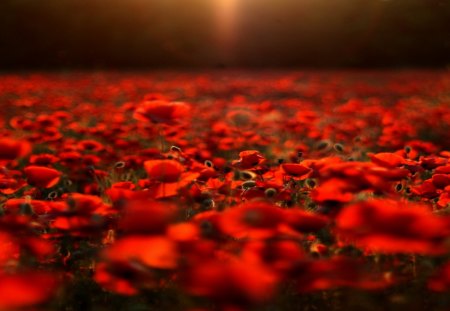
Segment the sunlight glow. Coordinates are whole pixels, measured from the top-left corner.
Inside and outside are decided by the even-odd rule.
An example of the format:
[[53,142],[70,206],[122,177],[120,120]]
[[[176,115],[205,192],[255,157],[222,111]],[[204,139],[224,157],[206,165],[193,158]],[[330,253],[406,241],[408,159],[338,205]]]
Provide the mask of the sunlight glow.
[[216,19],[217,39],[221,54],[224,60],[230,60],[233,56],[234,52],[234,48],[237,32],[236,26],[237,26],[238,9],[239,7],[238,2],[241,0],[216,0],[216,7],[215,9]]

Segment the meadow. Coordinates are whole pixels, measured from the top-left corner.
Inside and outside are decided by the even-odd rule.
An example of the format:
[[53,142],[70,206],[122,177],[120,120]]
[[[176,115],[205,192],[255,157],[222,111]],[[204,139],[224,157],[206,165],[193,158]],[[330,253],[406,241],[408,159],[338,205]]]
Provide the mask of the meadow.
[[215,71],[91,72],[16,73],[0,75],[0,310],[227,310],[450,310],[450,72],[444,71],[391,70],[387,71],[241,71],[219,70]]

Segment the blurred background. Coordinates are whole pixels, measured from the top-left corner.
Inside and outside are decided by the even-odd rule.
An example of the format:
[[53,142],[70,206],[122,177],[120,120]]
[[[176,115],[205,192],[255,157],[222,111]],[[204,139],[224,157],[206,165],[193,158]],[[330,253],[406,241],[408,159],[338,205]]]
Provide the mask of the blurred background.
[[269,68],[338,68],[342,67],[363,68],[446,67],[450,65],[450,0],[445,0],[0,0],[0,70],[48,69],[119,69],[176,68],[225,68],[230,67]]

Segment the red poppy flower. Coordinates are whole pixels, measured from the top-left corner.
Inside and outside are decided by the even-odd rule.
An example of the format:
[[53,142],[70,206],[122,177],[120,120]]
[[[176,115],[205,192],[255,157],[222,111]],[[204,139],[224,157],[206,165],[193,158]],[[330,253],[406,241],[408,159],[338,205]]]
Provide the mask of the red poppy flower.
[[31,144],[26,141],[20,141],[9,138],[0,138],[0,160],[13,160],[17,158],[23,157],[29,153],[31,152]]
[[281,170],[288,175],[295,177],[298,177],[302,179],[307,178],[312,170],[309,168],[303,165],[294,163],[287,163],[281,165]]
[[57,162],[59,160],[58,157],[55,156],[51,154],[40,154],[36,155],[31,155],[29,160],[30,164],[34,164],[40,166],[47,166]]
[[449,185],[450,185],[450,174],[434,174],[432,177],[432,181],[433,185],[437,188],[442,189]]
[[425,206],[417,204],[378,199],[354,204],[343,209],[336,219],[337,228],[341,235],[355,241],[357,245],[373,250],[391,253],[402,252],[408,253],[439,254],[445,251],[444,242],[450,232],[447,219],[435,215]]
[[446,165],[444,166],[440,166],[435,169],[435,173],[438,174],[450,174],[450,165]]
[[301,244],[294,240],[277,240],[269,241],[255,240],[247,243],[242,251],[242,259],[251,265],[251,263],[267,265],[282,273],[289,273],[289,270],[295,266],[299,261],[304,259],[305,255]]
[[108,214],[110,211],[110,206],[104,203],[101,197],[94,195],[90,195],[78,193],[72,193],[62,196],[68,200],[66,202],[68,211],[75,212],[82,215],[90,215],[94,213],[102,215]]
[[135,201],[128,202],[124,208],[124,214],[119,223],[119,228],[129,234],[153,234],[158,233],[163,234],[170,222],[174,220],[176,215],[177,210],[175,206],[170,204],[156,201],[140,200],[133,200]]
[[407,161],[402,157],[394,153],[378,153],[376,154],[368,154],[372,162],[384,167],[391,168],[397,167],[403,164],[407,163]]
[[29,166],[25,167],[24,171],[27,178],[27,182],[31,185],[41,188],[49,188],[55,185],[59,182],[61,174],[60,172],[54,169],[46,167],[40,166]]
[[188,117],[190,112],[190,107],[187,103],[181,102],[173,102],[162,100],[153,100],[149,101],[144,101],[139,104],[134,112],[133,117],[138,120],[156,123],[172,124],[177,122]]
[[150,179],[164,183],[173,183],[178,181],[181,175],[185,169],[183,165],[176,161],[172,160],[150,160],[144,162],[144,167]]
[[227,305],[247,306],[256,303],[260,303],[270,299],[273,295],[278,278],[274,272],[261,264],[250,263],[240,260],[235,260],[231,262],[212,261],[199,263],[188,271],[182,276],[183,287],[191,294],[197,296],[211,298],[220,303]]
[[0,292],[0,310],[10,310],[18,308],[30,307],[34,305],[42,303],[49,299],[56,291],[58,284],[56,277],[52,274],[40,272],[28,272],[28,273],[1,275],[0,273],[0,288],[3,288]]
[[441,194],[437,203],[437,205],[439,208],[443,208],[450,207],[450,186],[447,186],[446,189],[446,191]]
[[5,209],[10,212],[15,213],[20,213],[23,206],[24,205],[29,205],[30,207],[36,214],[41,215],[49,212],[50,211],[50,207],[48,205],[46,201],[35,200],[31,200],[19,198],[13,198],[6,201],[6,202],[4,206]]
[[314,232],[319,230],[323,228],[327,225],[329,221],[326,217],[309,212],[297,209],[290,209],[285,211],[284,215],[286,223],[291,227],[296,230],[302,232]]
[[257,238],[269,237],[275,234],[279,224],[283,221],[283,217],[282,210],[278,207],[268,202],[262,201],[250,201],[239,206],[230,208],[223,213],[221,219],[221,227],[224,232],[236,238],[250,237]]
[[136,260],[150,267],[162,269],[171,269],[176,268],[178,259],[177,244],[164,236],[130,236],[119,240],[103,251],[103,256],[104,258],[111,261],[124,262],[129,262]]
[[350,181],[342,179],[332,178],[322,183],[311,192],[311,197],[314,201],[319,203],[332,202],[336,202],[343,203],[350,202],[353,198],[353,192],[359,189],[359,185],[355,185]]
[[104,147],[100,142],[93,140],[83,140],[78,143],[78,147],[80,150],[87,151],[98,152],[105,148]]
[[243,170],[250,169],[258,165],[262,164],[265,160],[261,153],[259,151],[255,150],[247,150],[239,153],[239,155],[240,159],[231,163],[235,166],[238,167]]

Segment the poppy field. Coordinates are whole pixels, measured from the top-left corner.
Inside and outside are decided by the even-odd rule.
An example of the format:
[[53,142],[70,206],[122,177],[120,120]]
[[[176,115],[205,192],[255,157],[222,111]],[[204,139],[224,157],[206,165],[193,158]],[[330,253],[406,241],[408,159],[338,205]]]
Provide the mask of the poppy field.
[[190,310],[450,310],[450,97],[450,73],[446,71],[223,71],[203,72],[84,72],[4,74],[0,76],[0,310]]

